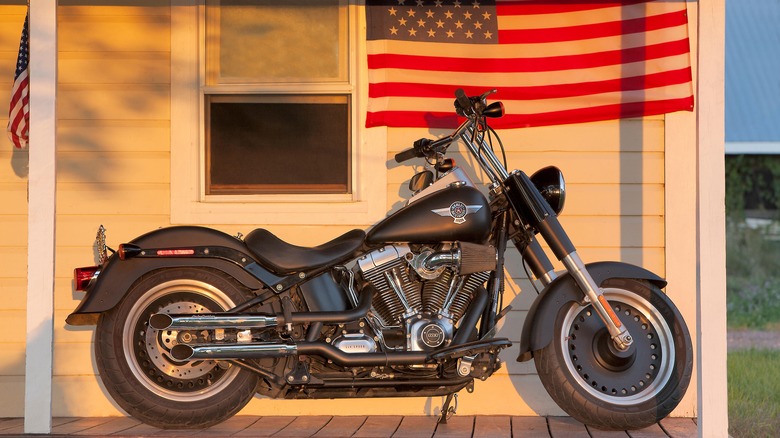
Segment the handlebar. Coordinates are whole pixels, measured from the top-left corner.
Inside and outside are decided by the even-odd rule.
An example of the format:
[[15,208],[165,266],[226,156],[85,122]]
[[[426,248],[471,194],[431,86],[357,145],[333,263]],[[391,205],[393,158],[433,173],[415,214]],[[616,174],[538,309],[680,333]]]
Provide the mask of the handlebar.
[[420,157],[431,158],[437,154],[444,152],[449,145],[464,131],[475,123],[480,119],[487,117],[501,117],[503,114],[503,105],[499,102],[495,102],[487,106],[486,100],[487,96],[497,91],[495,90],[490,90],[479,96],[472,97],[468,97],[464,91],[460,88],[455,91],[455,109],[457,114],[468,118],[456,131],[445,137],[436,140],[432,140],[423,138],[415,141],[413,147],[397,153],[394,158],[398,164],[411,159]]
[[410,159],[418,157],[417,151],[413,148],[410,148],[398,153],[395,155],[395,159],[396,163],[401,163]]

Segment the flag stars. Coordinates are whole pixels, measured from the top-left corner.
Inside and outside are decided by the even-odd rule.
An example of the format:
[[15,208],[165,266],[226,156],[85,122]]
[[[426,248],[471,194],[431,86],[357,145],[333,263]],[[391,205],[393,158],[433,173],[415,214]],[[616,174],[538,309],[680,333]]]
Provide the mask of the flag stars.
[[492,2],[486,3],[482,0],[395,0],[380,9],[387,21],[384,27],[384,33],[388,38],[445,42],[494,43],[497,41],[496,12]]

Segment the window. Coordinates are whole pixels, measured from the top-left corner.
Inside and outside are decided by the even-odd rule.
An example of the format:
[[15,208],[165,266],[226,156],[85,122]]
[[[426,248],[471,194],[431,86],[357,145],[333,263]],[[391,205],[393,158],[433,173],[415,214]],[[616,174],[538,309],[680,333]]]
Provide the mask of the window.
[[349,193],[351,153],[349,95],[207,95],[205,108],[206,148],[206,195],[254,193]]
[[365,129],[365,63],[364,10],[346,0],[204,0],[200,5],[171,5],[171,218],[174,223],[234,223],[369,224],[382,217],[386,206],[386,129]]
[[[228,194],[350,193],[351,112],[349,105],[353,88],[349,73],[347,4],[342,0],[207,0],[205,22],[206,84],[204,88],[205,136],[205,194],[218,196]],[[315,86],[308,94],[298,91],[302,85]]]

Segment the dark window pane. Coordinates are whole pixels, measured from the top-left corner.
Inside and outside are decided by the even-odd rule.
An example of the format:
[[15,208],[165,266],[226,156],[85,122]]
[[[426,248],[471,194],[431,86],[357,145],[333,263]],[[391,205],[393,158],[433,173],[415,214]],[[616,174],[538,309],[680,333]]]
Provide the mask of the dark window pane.
[[292,193],[350,193],[350,112],[348,96],[207,96],[207,194]]

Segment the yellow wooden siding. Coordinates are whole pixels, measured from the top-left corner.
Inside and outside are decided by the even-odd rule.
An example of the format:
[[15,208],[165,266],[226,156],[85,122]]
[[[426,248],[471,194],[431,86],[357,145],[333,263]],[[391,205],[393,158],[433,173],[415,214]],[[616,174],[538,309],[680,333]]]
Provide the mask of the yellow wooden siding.
[[[72,290],[72,268],[95,263],[92,244],[98,224],[108,227],[109,244],[114,246],[145,232],[170,224],[170,11],[167,2],[148,0],[140,2],[59,0],[59,69],[57,145],[57,231],[55,279],[54,416],[121,415],[100,384],[92,354],[93,327],[68,327],[63,321],[83,295]],[[502,133],[510,168],[521,168],[528,173],[552,163],[564,170],[570,194],[562,220],[585,261],[616,259],[639,264],[663,275],[664,265],[663,117],[517,130]],[[8,165],[0,167],[0,225],[4,231],[0,246],[0,285],[7,299],[0,310],[0,348],[8,352],[0,363],[0,389],[18,402],[0,401],[0,416],[22,416],[23,379],[26,270],[26,178],[17,176]],[[517,344],[501,356],[506,366],[487,382],[477,382],[475,394],[461,394],[459,412],[469,414],[562,415],[543,390],[532,363],[516,363]],[[291,401],[253,400],[242,413],[258,415],[342,414],[436,414],[443,401],[438,397],[431,399],[398,399]],[[513,307],[498,333],[517,342],[525,313],[536,295],[520,264],[519,256],[511,250],[507,253],[509,282],[504,302]],[[405,184],[415,170],[413,166],[397,165],[390,159],[418,138],[443,134],[423,129],[389,129],[388,134],[388,210],[397,210],[409,194]],[[19,31],[3,24],[23,17],[23,7],[2,7],[0,14],[0,102],[7,102]],[[274,226],[269,228],[282,238],[298,245],[318,244],[349,230],[352,226]],[[251,231],[251,226],[204,224],[232,234]],[[0,149],[0,161],[25,160],[26,153],[11,153],[10,146]],[[470,161],[460,152],[454,156],[468,169]],[[3,135],[0,144],[10,145]]]
[[8,121],[8,106],[26,7],[22,4],[0,6],[0,109],[0,172],[0,238],[0,291],[3,303],[0,309],[0,349],[3,353],[0,362],[0,392],[4,395],[0,403],[0,416],[23,416],[24,377],[27,273],[27,168],[28,152],[15,150],[5,132]]
[[75,307],[84,294],[72,290],[72,268],[95,264],[93,243],[97,226],[104,223],[109,232],[110,244],[115,246],[140,234],[170,224],[170,7],[168,2],[143,0],[135,2],[107,1],[84,2],[63,0],[58,3],[59,61],[58,65],[57,196],[57,230],[55,278],[55,310],[53,387],[55,416],[121,415],[102,388],[93,357],[94,327],[68,327],[63,320]]

